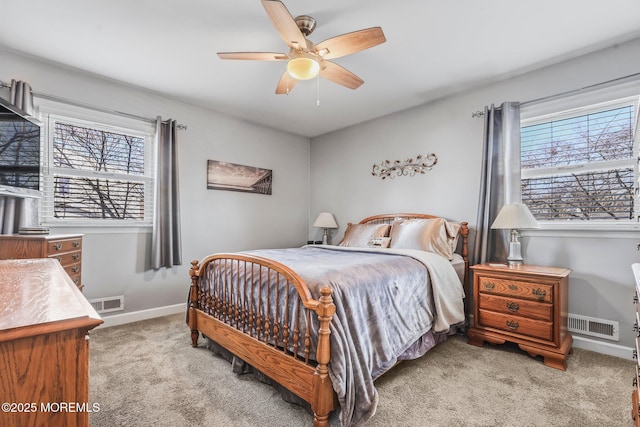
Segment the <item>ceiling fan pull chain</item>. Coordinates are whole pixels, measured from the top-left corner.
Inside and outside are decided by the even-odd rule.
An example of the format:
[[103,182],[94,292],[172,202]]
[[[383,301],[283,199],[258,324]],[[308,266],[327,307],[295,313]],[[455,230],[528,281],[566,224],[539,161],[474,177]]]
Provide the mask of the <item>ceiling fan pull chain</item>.
[[316,78],[317,80],[317,101],[316,105],[319,109],[320,103],[320,77],[319,72]]

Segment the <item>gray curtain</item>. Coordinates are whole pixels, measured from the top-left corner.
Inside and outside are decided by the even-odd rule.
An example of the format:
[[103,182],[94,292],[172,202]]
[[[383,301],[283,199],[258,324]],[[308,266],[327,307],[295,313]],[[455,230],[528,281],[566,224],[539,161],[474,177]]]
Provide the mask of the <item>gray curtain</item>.
[[181,265],[182,254],[181,245],[180,213],[179,200],[178,171],[177,125],[175,120],[162,121],[158,116],[156,127],[157,151],[155,205],[152,238],[151,265],[152,269],[169,268],[176,265]]
[[30,85],[25,82],[12,79],[11,83],[10,92],[10,97],[9,101],[14,105],[22,110],[29,115],[32,116],[35,114],[32,91]]
[[515,102],[506,102],[497,108],[492,105],[485,108],[483,117],[485,121],[483,147],[482,169],[480,181],[480,190],[476,233],[473,258],[473,264],[495,261],[505,261],[508,254],[508,230],[494,230],[490,228],[498,213],[504,204],[517,203],[521,202],[520,183],[520,104]]
[[[39,205],[37,196],[25,194],[24,196],[20,194],[20,190],[12,190],[12,195],[0,194],[0,234],[13,234],[18,233],[21,227],[29,227],[37,225],[38,219],[38,209]],[[20,81],[12,80],[10,90],[10,102],[25,112],[30,115],[34,115],[33,98],[31,88],[28,83]]]

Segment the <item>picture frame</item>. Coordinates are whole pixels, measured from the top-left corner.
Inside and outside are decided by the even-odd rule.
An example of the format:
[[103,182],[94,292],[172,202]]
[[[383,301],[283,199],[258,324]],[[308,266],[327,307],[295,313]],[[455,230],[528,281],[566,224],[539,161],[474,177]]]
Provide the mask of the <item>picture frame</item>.
[[217,160],[207,160],[207,189],[245,192],[269,195],[272,195],[272,189],[273,173],[271,169],[267,169],[256,167],[243,165]]

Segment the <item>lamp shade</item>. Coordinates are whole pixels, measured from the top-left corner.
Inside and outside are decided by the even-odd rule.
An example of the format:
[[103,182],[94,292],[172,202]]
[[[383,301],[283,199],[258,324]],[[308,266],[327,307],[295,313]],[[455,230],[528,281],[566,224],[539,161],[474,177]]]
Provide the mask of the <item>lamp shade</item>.
[[504,205],[491,226],[492,229],[523,229],[540,228],[538,223],[526,205],[519,203],[511,204]]
[[314,227],[329,228],[339,228],[332,213],[326,212],[321,212],[318,216],[313,225]]

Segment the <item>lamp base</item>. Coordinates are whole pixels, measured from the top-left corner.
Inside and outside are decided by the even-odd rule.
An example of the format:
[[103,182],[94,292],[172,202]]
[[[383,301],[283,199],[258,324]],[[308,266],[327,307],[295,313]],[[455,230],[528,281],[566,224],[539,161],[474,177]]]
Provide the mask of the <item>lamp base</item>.
[[517,230],[513,229],[511,235],[511,241],[509,245],[509,253],[507,259],[509,266],[515,266],[523,264],[523,258],[521,252],[521,244],[519,240],[519,236]]
[[327,228],[324,228],[322,243],[323,245],[327,245],[328,243],[328,241],[329,233]]

